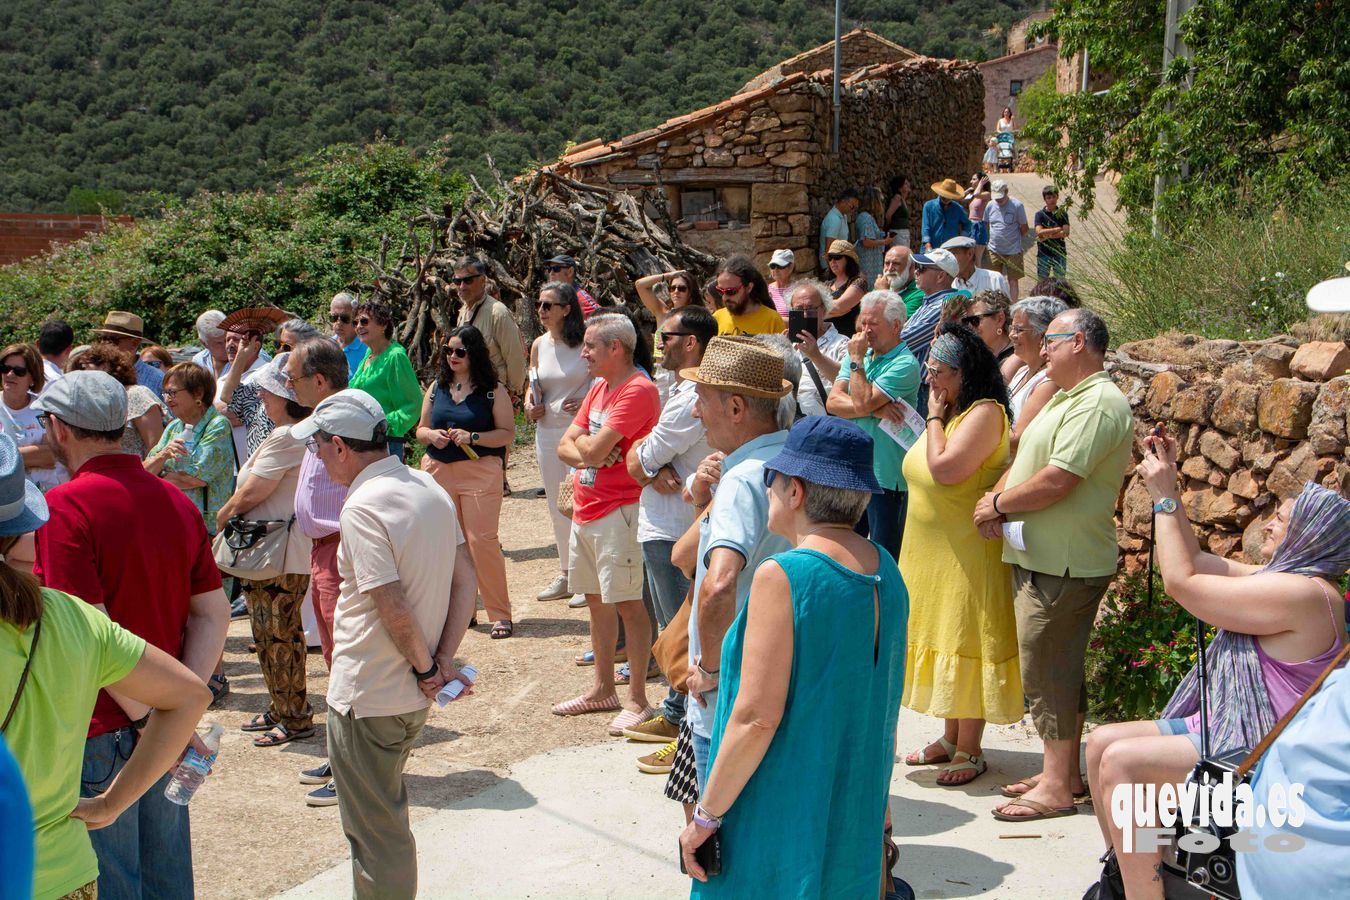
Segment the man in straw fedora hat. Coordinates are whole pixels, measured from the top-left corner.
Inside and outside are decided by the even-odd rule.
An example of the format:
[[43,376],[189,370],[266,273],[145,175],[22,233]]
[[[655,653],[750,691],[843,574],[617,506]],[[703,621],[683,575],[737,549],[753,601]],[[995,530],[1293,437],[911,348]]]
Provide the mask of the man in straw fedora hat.
[[763,479],[763,465],[782,449],[795,409],[792,384],[784,378],[784,357],[758,341],[742,337],[717,337],[710,341],[698,367],[681,370],[680,377],[694,383],[698,399],[694,412],[704,423],[707,442],[716,451],[699,464],[688,491],[696,506],[707,506],[716,488],[716,503],[699,521],[699,545],[689,626],[689,673],[686,721],[691,729],[698,782],[701,788],[706,782],[723,638],[747,599],[754,571],[761,561],[790,547],[786,539],[767,530],[768,494]]
[[971,223],[966,210],[961,202],[964,198],[964,189],[954,178],[947,178],[930,186],[937,196],[925,203],[922,212],[922,225],[921,240],[922,248],[926,251],[939,247],[952,237],[971,234]]
[[139,359],[139,349],[142,344],[149,343],[144,336],[144,324],[141,317],[126,311],[111,310],[107,314],[101,327],[93,330],[93,343],[106,342],[131,355],[135,361],[134,367],[137,377],[137,383],[148,388],[158,397],[162,399],[164,375],[161,371]]

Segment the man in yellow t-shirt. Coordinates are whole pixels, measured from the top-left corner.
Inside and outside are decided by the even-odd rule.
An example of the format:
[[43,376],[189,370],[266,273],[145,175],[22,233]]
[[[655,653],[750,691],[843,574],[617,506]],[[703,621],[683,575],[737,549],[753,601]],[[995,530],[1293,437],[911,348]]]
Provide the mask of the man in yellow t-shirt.
[[784,333],[786,327],[769,294],[766,280],[747,256],[737,255],[726,259],[719,268],[716,278],[716,288],[724,306],[713,314],[721,336],[772,334]]

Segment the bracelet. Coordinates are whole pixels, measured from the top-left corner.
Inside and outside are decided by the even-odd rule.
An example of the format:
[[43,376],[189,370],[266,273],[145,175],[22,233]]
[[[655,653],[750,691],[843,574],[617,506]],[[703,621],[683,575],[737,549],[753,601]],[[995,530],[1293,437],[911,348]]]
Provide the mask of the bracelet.
[[722,824],[722,817],[712,815],[699,803],[696,804],[692,817],[693,822],[700,827],[711,830],[716,830],[720,828]]
[[1002,492],[998,492],[993,495],[992,502],[992,506],[996,514],[1000,515],[1000,516],[1004,515],[998,507],[998,499]]
[[414,667],[410,667],[417,681],[419,682],[429,680],[439,673],[439,666],[433,658],[432,667],[424,672],[420,672]]
[[942,416],[930,416],[925,419],[925,424],[932,421],[937,421],[942,422]]

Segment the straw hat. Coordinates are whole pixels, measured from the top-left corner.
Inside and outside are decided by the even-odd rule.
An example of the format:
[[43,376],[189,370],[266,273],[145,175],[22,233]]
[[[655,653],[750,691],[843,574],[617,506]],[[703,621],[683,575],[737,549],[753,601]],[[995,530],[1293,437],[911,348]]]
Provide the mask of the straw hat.
[[274,307],[248,307],[235,310],[226,315],[219,326],[223,331],[250,331],[265,335],[271,332],[280,324],[293,318],[288,312]]
[[860,260],[854,245],[848,241],[840,240],[833,240],[827,250],[827,256],[844,256],[849,258],[860,266]]
[[948,178],[939,182],[933,183],[930,187],[936,194],[947,199],[954,200],[964,200],[964,188],[954,179]]
[[784,378],[784,358],[766,345],[752,338],[740,336],[720,337],[710,339],[699,367],[682,369],[679,374],[683,379],[733,393],[765,398],[776,398],[784,396],[793,390],[793,385]]
[[119,338],[125,338],[130,337],[145,341],[143,320],[140,316],[124,311],[112,310],[107,313],[104,323],[100,328],[94,329],[94,333]]

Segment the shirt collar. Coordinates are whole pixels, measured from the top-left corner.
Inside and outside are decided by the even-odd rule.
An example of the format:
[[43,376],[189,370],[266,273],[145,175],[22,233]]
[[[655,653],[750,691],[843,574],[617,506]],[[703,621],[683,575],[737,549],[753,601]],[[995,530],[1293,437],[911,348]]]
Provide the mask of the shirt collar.
[[780,430],[759,436],[745,443],[724,458],[722,470],[726,472],[733,466],[747,458],[758,449],[783,445],[786,441],[788,433],[786,430]]
[[1086,390],[1093,385],[1111,378],[1106,371],[1102,370],[1089,375],[1072,388],[1067,391],[1060,392],[1066,397],[1074,396]]
[[372,479],[382,475],[389,474],[405,466],[401,460],[393,456],[387,456],[386,458],[370,464],[355,477],[348,489],[349,493],[354,492],[359,486]]
[[872,363],[887,360],[896,355],[902,350],[907,350],[904,340],[898,342],[896,346],[878,357],[873,350],[869,348],[865,354],[865,362],[870,362]]
[[95,456],[86,461],[72,476],[72,480],[87,474],[119,470],[139,469],[144,472],[143,464],[137,455],[119,452]]
[[832,322],[827,322],[827,327],[824,333],[817,338],[817,346],[822,349],[826,342],[834,339],[838,334],[837,330]]

